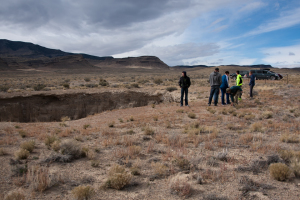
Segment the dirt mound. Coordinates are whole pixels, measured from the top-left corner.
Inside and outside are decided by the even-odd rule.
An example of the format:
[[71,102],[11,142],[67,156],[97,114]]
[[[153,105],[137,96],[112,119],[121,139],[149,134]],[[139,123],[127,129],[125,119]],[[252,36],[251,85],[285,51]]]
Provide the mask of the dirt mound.
[[149,103],[160,103],[164,100],[163,94],[159,93],[153,94],[131,91],[125,92],[106,92],[90,94],[86,93],[60,94],[42,94],[23,97],[24,96],[20,96],[9,98],[4,98],[0,99],[0,121],[30,122],[34,122],[38,121],[42,122],[51,121],[60,121],[62,117],[67,116],[75,120],[104,111],[122,108],[145,106]]

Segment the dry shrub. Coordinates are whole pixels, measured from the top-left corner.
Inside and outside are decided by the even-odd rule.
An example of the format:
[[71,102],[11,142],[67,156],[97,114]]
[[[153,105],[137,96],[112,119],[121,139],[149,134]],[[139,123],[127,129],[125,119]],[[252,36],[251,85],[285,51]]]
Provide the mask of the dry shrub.
[[104,129],[101,134],[103,135],[101,136],[112,136],[116,135],[115,131],[114,131],[110,129]]
[[228,113],[227,109],[224,108],[221,112],[223,115],[227,115]]
[[167,174],[167,170],[168,168],[162,163],[158,163],[152,162],[151,165],[153,171],[155,175],[162,176],[166,175]]
[[176,110],[176,113],[184,113],[184,110],[183,109],[180,109]]
[[254,132],[262,132],[262,130],[263,126],[261,122],[256,122],[257,123],[253,123],[251,126],[251,131]]
[[130,183],[130,182],[132,178],[131,174],[130,174],[127,172],[126,172],[124,167],[117,164],[116,164],[112,166],[108,173],[108,178],[105,184],[105,186],[111,188],[119,190],[123,188]]
[[74,158],[79,158],[83,156],[83,152],[79,143],[76,141],[72,139],[69,139],[62,141],[60,145],[60,149],[62,154],[66,155],[70,155]]
[[6,194],[4,198],[4,200],[25,200],[25,196],[23,191],[19,190],[14,190],[16,191],[11,191]]
[[183,197],[187,197],[191,195],[192,190],[191,186],[187,181],[185,177],[178,175],[177,175],[171,179],[170,182],[169,186],[171,194],[175,194],[180,196]]
[[31,153],[34,149],[35,147],[35,141],[31,140],[32,141],[27,141],[22,143],[20,146],[20,148],[28,151]]
[[189,113],[188,116],[189,118],[194,119],[196,118],[196,114],[194,113]]
[[147,135],[152,135],[156,132],[149,126],[146,126],[144,129],[144,134]]
[[140,154],[140,153],[142,149],[140,146],[132,145],[134,146],[130,146],[127,148],[128,154],[130,157],[134,157]]
[[47,135],[44,142],[46,146],[47,145],[49,147],[51,147],[51,144],[54,143],[54,142],[59,140],[56,136],[52,135]]
[[273,117],[273,112],[269,111],[267,111],[262,114],[262,118],[267,119],[269,119]]
[[282,163],[274,163],[272,164],[271,164],[269,168],[271,177],[275,179],[276,180],[280,181],[284,181],[288,179],[290,177],[291,171],[288,166]]
[[63,131],[58,134],[60,138],[61,137],[66,137],[70,136],[72,132],[71,129],[67,129]]
[[91,160],[95,160],[96,159],[96,155],[97,155],[95,151],[90,149],[89,149],[86,154],[88,159]]
[[22,138],[25,138],[27,136],[27,132],[23,131],[25,130],[21,130],[20,129],[19,134]]
[[282,142],[291,143],[299,143],[299,136],[295,135],[291,135],[287,133],[285,134],[284,134],[280,137],[280,141]]
[[291,162],[293,158],[295,158],[300,159],[300,151],[285,150],[281,150],[278,152],[280,156],[283,160],[287,162]]
[[79,187],[75,187],[72,191],[72,193],[76,200],[87,200],[91,198],[91,197],[95,195],[95,189],[90,186],[77,186]]
[[91,166],[94,167],[99,167],[100,161],[98,160],[91,160]]
[[66,116],[62,117],[61,116],[61,121],[64,122],[72,120],[69,118],[71,117]]
[[44,167],[34,166],[32,168],[28,170],[27,177],[27,183],[30,184],[30,187],[32,190],[42,192],[51,187],[57,184],[61,181],[62,177],[60,175],[56,174],[52,174],[50,173],[48,168]]
[[16,153],[15,151],[15,157],[18,159],[27,159],[30,154],[31,153],[27,150],[23,149],[19,149]]
[[293,159],[293,161],[292,161],[290,166],[295,176],[295,177],[300,178],[300,163],[299,159]]

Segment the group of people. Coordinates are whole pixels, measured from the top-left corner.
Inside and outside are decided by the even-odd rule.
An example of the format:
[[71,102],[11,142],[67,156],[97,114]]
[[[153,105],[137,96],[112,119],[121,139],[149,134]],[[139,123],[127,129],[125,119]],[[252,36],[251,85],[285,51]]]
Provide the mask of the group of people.
[[[225,71],[225,74],[222,76],[219,72],[219,68],[215,68],[214,72],[211,73],[209,78],[210,86],[211,86],[210,95],[208,103],[208,106],[211,106],[212,100],[213,98],[214,100],[214,105],[217,106],[218,102],[218,97],[221,90],[221,97],[222,105],[230,104],[234,107],[234,104],[238,104],[238,101],[242,99],[242,91],[243,79],[239,72],[240,71],[236,71],[236,85],[230,87],[229,82],[229,71]],[[179,106],[183,106],[183,98],[185,95],[185,106],[188,106],[188,88],[190,87],[191,83],[190,78],[187,76],[185,71],[183,71],[182,76],[179,81],[179,85],[181,89],[181,105]],[[255,76],[251,71],[249,72],[250,80],[249,84],[250,88],[250,98],[253,98],[253,88],[255,84]],[[225,94],[226,96],[226,104],[225,101]]]

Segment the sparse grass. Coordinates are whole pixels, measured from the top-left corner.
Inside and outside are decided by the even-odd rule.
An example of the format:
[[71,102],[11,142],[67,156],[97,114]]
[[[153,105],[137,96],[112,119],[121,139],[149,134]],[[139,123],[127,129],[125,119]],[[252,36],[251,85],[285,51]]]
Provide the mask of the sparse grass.
[[290,175],[291,175],[291,171],[288,166],[282,163],[275,163],[271,164],[269,168],[271,177],[276,180],[280,181],[284,181],[288,179],[289,179]]
[[19,150],[15,152],[15,157],[18,159],[27,159],[29,157],[30,153],[28,150],[23,149],[19,149]]
[[215,110],[210,107],[208,107],[207,110],[208,111],[212,114],[215,114],[216,112],[216,110]]
[[93,188],[90,186],[77,186],[79,187],[75,187],[72,191],[72,193],[76,200],[88,200],[90,199],[96,194],[94,188]]
[[55,141],[51,144],[51,148],[55,151],[58,152],[60,149],[60,141],[57,140]]
[[134,121],[134,117],[132,115],[129,119],[130,121]]
[[31,153],[34,149],[35,147],[35,141],[31,140],[32,141],[23,142],[20,146],[20,148],[28,151]]
[[295,158],[292,160],[292,161],[290,166],[296,178],[300,178],[300,160]]
[[254,136],[252,135],[254,134],[248,133],[246,134],[244,134],[240,136],[240,139],[239,139],[242,144],[247,144],[253,141]]
[[108,173],[108,177],[106,182],[105,185],[106,187],[115,189],[119,190],[123,188],[130,183],[130,182],[132,178],[131,174],[125,171],[125,168],[119,165],[115,164],[110,169]]
[[183,158],[178,158],[176,159],[172,162],[182,170],[189,170],[190,168],[190,163],[187,159]]
[[99,167],[100,163],[100,161],[98,160],[91,160],[91,166],[96,168]]
[[280,138],[281,143],[282,142],[291,143],[299,143],[299,136],[297,135],[293,135],[286,133],[287,134],[283,134]]

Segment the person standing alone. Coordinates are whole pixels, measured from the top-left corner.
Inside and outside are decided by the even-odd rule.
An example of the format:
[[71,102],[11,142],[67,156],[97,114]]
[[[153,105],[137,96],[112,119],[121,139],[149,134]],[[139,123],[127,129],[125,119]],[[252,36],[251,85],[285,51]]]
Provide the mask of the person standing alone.
[[[222,83],[220,87],[221,91],[222,96],[221,94],[222,105],[226,105],[226,104],[230,104],[229,95],[230,94],[226,93],[226,90],[228,87],[229,89],[228,75],[229,77],[229,71],[225,71],[225,73],[222,77]],[[225,102],[224,98],[225,94],[226,94],[226,101],[227,103],[225,104]]]
[[253,88],[255,85],[255,76],[252,71],[249,72],[250,80],[249,84],[250,88],[250,98],[253,98]]
[[[237,74],[236,81],[236,86],[240,86],[238,87],[242,88],[243,81],[242,77],[239,72],[240,71],[236,71],[236,76]],[[238,97],[238,100],[242,100],[241,95]]]
[[214,105],[217,106],[218,102],[218,98],[220,87],[220,86],[222,83],[222,78],[220,73],[219,72],[219,68],[215,68],[214,72],[211,73],[209,79],[210,84],[211,88],[210,95],[209,99],[208,106],[210,106],[212,101],[213,95],[214,97]]
[[181,89],[181,103],[180,101],[181,105],[179,106],[183,106],[183,98],[185,95],[185,106],[188,106],[188,89],[190,86],[191,85],[190,78],[187,76],[185,71],[182,72],[182,78],[181,76],[179,81],[180,82],[178,82]]

